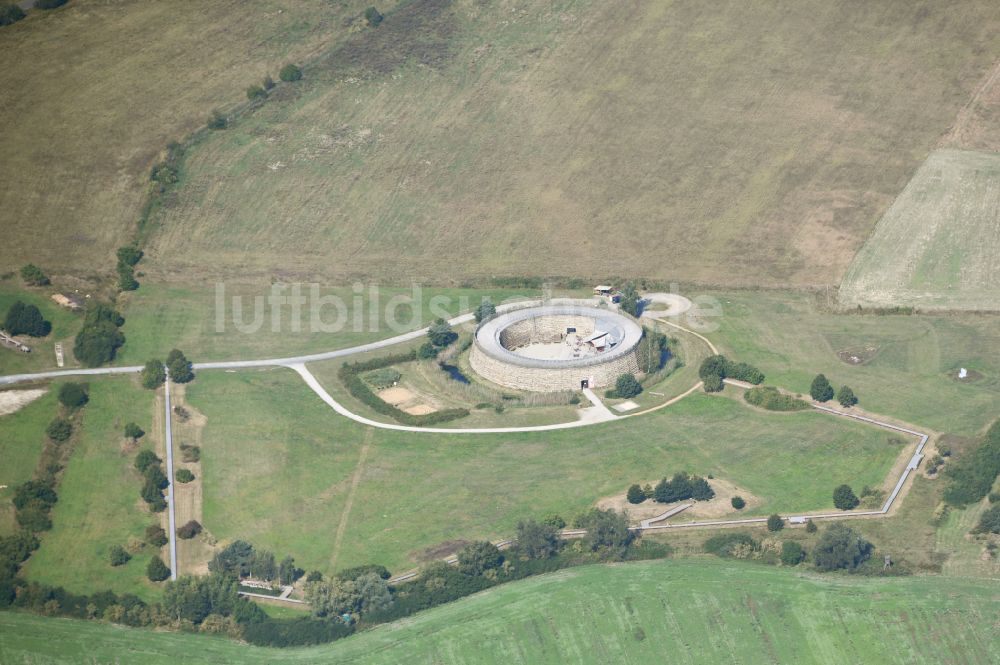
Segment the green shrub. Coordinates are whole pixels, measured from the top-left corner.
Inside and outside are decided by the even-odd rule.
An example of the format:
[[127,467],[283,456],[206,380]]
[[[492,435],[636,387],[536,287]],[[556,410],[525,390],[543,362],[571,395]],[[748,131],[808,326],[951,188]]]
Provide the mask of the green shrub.
[[503,564],[504,556],[493,543],[486,541],[480,541],[469,544],[457,553],[458,569],[466,575],[475,576],[481,575],[489,570],[498,568]]
[[300,68],[294,64],[288,63],[279,72],[279,79],[285,82],[294,82],[302,79],[302,72]]
[[451,326],[447,321],[442,318],[438,318],[428,329],[427,336],[430,342],[436,347],[443,348],[449,345],[457,339],[458,335],[453,331]]
[[191,539],[198,535],[202,530],[200,523],[194,520],[191,520],[177,529],[177,534],[180,539]]
[[150,560],[147,566],[147,577],[150,581],[159,582],[169,579],[171,573],[170,570],[159,556],[153,556]]
[[89,400],[87,385],[73,382],[68,382],[61,386],[58,394],[58,398],[61,404],[70,409],[76,409],[85,405]]
[[755,550],[759,547],[759,543],[756,542],[750,534],[742,532],[725,532],[711,537],[703,543],[703,548],[707,553],[714,554],[721,557],[728,557],[732,556],[733,549],[738,546],[748,547]]
[[844,407],[848,408],[857,404],[858,400],[853,391],[850,387],[843,385],[837,393],[837,401]]
[[144,388],[149,389],[156,389],[165,382],[166,374],[165,366],[162,361],[155,359],[147,361],[141,373],[141,381]]
[[120,545],[115,545],[110,549],[109,556],[110,565],[117,567],[126,564],[131,559],[131,555]]
[[134,245],[129,245],[118,248],[116,255],[118,262],[131,266],[135,265],[140,261],[143,256],[143,251]]
[[834,489],[833,495],[833,501],[836,508],[843,510],[850,510],[855,508],[859,505],[860,501],[855,494],[849,485],[843,484]]
[[147,543],[154,547],[164,547],[169,541],[166,532],[161,526],[155,524],[147,527],[145,533],[145,538]]
[[124,263],[117,264],[118,284],[119,288],[123,291],[132,291],[138,289],[139,284],[135,277],[134,267]]
[[746,505],[746,501],[742,497],[738,496],[733,496],[731,499],[731,504],[733,508],[739,510],[743,509]]
[[495,317],[497,312],[496,307],[488,297],[484,297],[479,305],[474,312],[475,319],[478,324],[489,320]]
[[437,354],[439,353],[439,349],[430,342],[428,341],[421,345],[417,351],[416,357],[423,360],[436,358]]
[[806,532],[811,533],[815,533],[818,529],[818,528],[814,520],[808,519],[806,525]]
[[782,549],[780,558],[782,563],[789,566],[796,566],[804,559],[805,553],[802,547],[798,542],[792,541],[784,541],[782,544]]
[[262,81],[262,86],[265,91],[269,91],[273,89],[276,85],[274,81],[270,75],[266,75]]
[[721,392],[724,387],[723,377],[715,375],[711,375],[703,379],[703,386],[705,391],[710,393],[715,392]]
[[4,330],[11,335],[26,335],[34,337],[46,337],[51,331],[51,323],[44,319],[39,309],[34,305],[29,305],[17,300],[7,311],[3,325]]
[[566,523],[564,519],[560,516],[556,514],[550,514],[542,519],[542,523],[551,526],[556,529],[563,529],[566,527]]
[[5,26],[10,25],[26,17],[25,14],[21,8],[16,4],[7,4],[0,7],[0,26]]
[[218,110],[214,110],[207,120],[207,128],[214,130],[222,130],[226,129],[228,125],[228,118]]
[[141,428],[141,427],[134,422],[130,422],[125,425],[124,432],[124,436],[134,441],[144,436],[145,432]]
[[200,461],[200,447],[182,443],[180,446],[182,457],[182,461],[186,463],[196,463]]
[[381,579],[386,580],[391,578],[391,572],[384,566],[376,564],[367,564],[350,568],[338,572],[333,576],[337,579],[346,580],[353,580],[364,575],[373,574]]
[[377,389],[383,389],[395,385],[401,378],[401,373],[393,368],[382,368],[368,373],[363,377],[368,383]]
[[140,473],[145,474],[148,468],[154,465],[159,465],[161,460],[152,450],[144,449],[137,454],[134,462],[134,466]]
[[768,531],[775,532],[781,531],[785,525],[784,521],[779,514],[773,514],[768,517],[766,524]]
[[615,397],[627,399],[636,396],[642,392],[642,386],[632,373],[623,373],[616,380]]
[[166,363],[170,379],[176,383],[186,383],[194,380],[194,374],[192,370],[192,364],[179,349],[172,349],[167,356]]
[[810,388],[810,394],[813,399],[819,402],[826,402],[834,397],[834,390],[831,384],[823,374],[818,374],[814,379]]
[[364,12],[364,16],[369,26],[375,28],[383,21],[384,17],[374,6],[369,6]]
[[251,85],[246,90],[247,99],[252,102],[266,99],[268,95],[266,90],[261,85]]
[[180,468],[175,473],[176,480],[180,483],[185,484],[193,481],[195,478],[194,474],[190,470],[185,468]]
[[769,386],[759,386],[747,390],[744,394],[744,400],[755,406],[774,411],[792,411],[809,409],[810,405],[803,400],[781,393],[777,388]]
[[526,556],[532,559],[541,559],[553,556],[560,550],[562,543],[556,528],[551,525],[537,522],[532,520],[518,522],[516,533],[517,549]]
[[641,504],[648,498],[639,484],[633,484],[628,489],[626,497],[629,503],[634,504]]
[[989,533],[1000,534],[1000,505],[995,504],[983,512],[977,525],[973,532],[976,533]]
[[50,280],[40,268],[32,264],[27,264],[20,269],[20,275],[22,279],[27,285],[36,286],[44,286],[49,284]]
[[715,494],[705,478],[696,476],[691,479],[691,498],[697,501],[706,501],[714,498]]
[[819,570],[828,571],[842,569],[853,570],[863,563],[871,554],[873,546],[847,526],[839,523],[834,523],[825,529],[812,553],[813,561]]
[[69,439],[72,433],[72,426],[70,422],[62,418],[55,418],[49,425],[46,430],[47,436],[55,442],[63,442]]

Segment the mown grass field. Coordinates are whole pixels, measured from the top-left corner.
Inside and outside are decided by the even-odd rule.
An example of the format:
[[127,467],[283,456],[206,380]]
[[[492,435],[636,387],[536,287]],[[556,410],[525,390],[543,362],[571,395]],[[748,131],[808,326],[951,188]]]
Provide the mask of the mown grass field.
[[16,373],[40,370],[51,367],[56,367],[54,348],[55,342],[63,342],[64,358],[67,366],[77,365],[72,353],[73,339],[82,322],[82,315],[74,313],[55,304],[49,296],[57,290],[51,287],[28,288],[21,286],[19,276],[8,280],[0,281],[0,327],[9,307],[18,301],[37,306],[44,318],[52,323],[52,332],[46,338],[24,338],[27,344],[32,348],[32,352],[27,354],[4,347],[0,347],[0,374]]
[[188,388],[187,400],[208,418],[201,440],[205,527],[220,541],[242,538],[269,549],[294,554],[300,566],[328,571],[375,561],[398,571],[440,555],[433,549],[450,540],[509,537],[520,519],[556,512],[569,519],[603,497],[621,493],[633,482],[682,470],[725,478],[763,499],[758,513],[829,508],[832,488],[842,482],[879,486],[901,450],[882,431],[814,413],[786,415],[762,414],[728,398],[694,395],[673,406],[650,415],[577,430],[510,435],[441,435],[369,430],[333,413],[290,371],[202,372]]
[[64,587],[75,592],[91,592],[102,589],[134,593],[146,597],[156,594],[155,587],[146,579],[145,568],[154,551],[148,546],[133,555],[132,561],[115,569],[108,561],[108,552],[113,545],[127,546],[130,537],[142,541],[146,525],[160,522],[160,516],[149,514],[140,496],[141,477],[132,465],[135,450],[124,451],[123,427],[127,422],[134,421],[148,433],[139,443],[150,448],[159,435],[152,427],[153,394],[140,388],[131,378],[105,378],[90,381],[90,399],[83,416],[83,428],[58,489],[59,499],[52,512],[53,529],[40,537],[41,545],[22,569],[26,579]]
[[723,284],[828,284],[837,282],[872,227],[956,116],[1000,52],[1000,22],[990,0],[970,0],[947,7],[929,0],[867,3],[817,1],[773,4],[657,2],[628,6],[583,0],[478,3],[414,0],[389,13],[378,30],[358,33],[308,68],[303,83],[289,99],[269,104],[228,131],[213,133],[191,151],[177,195],[156,219],[147,270],[162,278],[189,279],[191,275],[296,273],[340,278],[362,273],[390,279],[454,280],[495,275],[550,274],[593,277],[622,274]]
[[1000,255],[1000,229],[997,225],[997,212],[1000,205],[1000,154],[952,150],[940,150],[931,154],[877,225],[873,234],[852,262],[840,290],[840,302],[846,306],[905,306],[923,309],[966,310],[1000,310],[1000,279],[995,268]]
[[[725,355],[758,365],[767,375],[767,383],[807,394],[814,375],[823,372],[836,386],[846,383],[854,389],[862,407],[875,413],[893,416],[933,430],[971,437],[1000,417],[1000,327],[993,315],[845,315],[831,313],[821,306],[823,297],[786,292],[762,293],[725,292],[713,294],[722,306],[722,316],[710,319],[720,328],[709,336]],[[961,366],[978,373],[965,382],[955,379]],[[838,352],[854,355],[862,362],[856,365],[841,359]]]
[[354,1],[333,3],[322,0],[228,0],[196,8],[158,2],[75,0],[56,12],[39,11],[2,31],[4,67],[0,77],[4,98],[0,113],[5,138],[0,169],[0,208],[3,212],[4,243],[0,243],[0,266],[18,267],[29,260],[55,273],[112,273],[115,248],[131,239],[144,202],[150,168],[169,141],[179,141],[204,124],[212,108],[228,108],[245,100],[244,89],[270,73],[275,79],[283,63],[309,58],[350,32],[343,20],[360,12],[366,4]]
[[5,535],[16,530],[15,511],[11,502],[16,486],[32,478],[46,440],[45,429],[58,412],[58,404],[55,391],[50,390],[47,394],[22,408],[17,412],[0,417],[0,485],[5,485],[6,489],[0,489],[0,535]]
[[330,645],[290,650],[260,649],[209,636],[146,631],[73,620],[44,618],[20,613],[0,612],[0,659],[45,665],[139,660],[150,665],[173,663],[316,663],[396,664],[431,663],[613,663],[634,664],[669,661],[678,663],[767,662],[836,665],[846,662],[900,664],[994,663],[998,631],[995,619],[1000,603],[1000,590],[996,583],[941,577],[881,579],[813,575],[759,565],[704,559],[649,562],[609,566],[587,566],[509,584]]
[[[311,283],[298,284],[300,292],[306,300],[295,317],[289,304],[273,308],[266,304],[272,287],[265,282],[222,282],[223,306],[218,307],[216,284],[193,286],[151,283],[123,297],[124,332],[127,341],[116,360],[118,364],[141,364],[151,357],[163,357],[173,348],[181,348],[195,361],[276,357],[331,350],[383,339],[429,325],[438,317],[449,317],[472,310],[487,296],[497,305],[511,298],[541,298],[541,292],[529,289],[488,289],[385,287],[365,283],[357,292],[353,286],[321,287],[314,298]],[[292,284],[278,294],[291,295]],[[265,299],[259,308],[254,303],[260,298]]]

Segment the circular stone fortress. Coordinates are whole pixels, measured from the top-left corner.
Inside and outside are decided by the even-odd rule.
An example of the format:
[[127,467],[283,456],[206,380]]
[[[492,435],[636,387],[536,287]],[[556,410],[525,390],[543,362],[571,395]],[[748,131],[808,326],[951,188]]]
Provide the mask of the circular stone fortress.
[[643,335],[642,328],[629,318],[615,312],[586,306],[542,306],[516,310],[499,315],[478,327],[470,357],[470,364],[475,371],[488,380],[507,387],[532,391],[547,392],[611,386],[622,373],[640,374],[637,349]]

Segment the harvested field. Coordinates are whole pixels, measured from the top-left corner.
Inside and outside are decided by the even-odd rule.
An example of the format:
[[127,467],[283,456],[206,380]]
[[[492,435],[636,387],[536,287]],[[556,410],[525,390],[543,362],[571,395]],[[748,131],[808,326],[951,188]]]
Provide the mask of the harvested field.
[[904,306],[923,309],[966,310],[1000,310],[1000,273],[996,270],[1000,251],[1000,155],[956,150],[938,150],[926,160],[877,226],[873,234],[851,264],[840,291],[841,304],[847,306],[883,307]]
[[153,222],[147,271],[157,279],[270,274],[278,266],[289,273],[340,279],[362,274],[382,279],[453,280],[540,274],[575,276],[636,275],[719,284],[838,284],[853,255],[925,157],[952,125],[1000,54],[1000,19],[993,0],[856,2],[817,0],[787,3],[681,2],[612,3],[584,0],[478,3],[425,0],[405,3],[374,32],[360,32],[310,67],[295,99],[270,103],[228,131],[213,133],[190,152],[176,196]]
[[213,108],[229,108],[245,100],[244,89],[270,73],[273,77],[285,62],[305,59],[349,32],[344,19],[361,11],[366,3],[317,0],[228,0],[196,5],[128,0],[75,0],[56,12],[31,12],[28,18],[2,30],[3,67],[0,71],[0,123],[4,128],[3,157],[0,161],[0,203],[5,241],[0,244],[0,266],[18,266],[29,261],[56,272],[112,272],[115,248],[128,242],[140,215],[152,165],[170,141],[178,141],[202,126]]

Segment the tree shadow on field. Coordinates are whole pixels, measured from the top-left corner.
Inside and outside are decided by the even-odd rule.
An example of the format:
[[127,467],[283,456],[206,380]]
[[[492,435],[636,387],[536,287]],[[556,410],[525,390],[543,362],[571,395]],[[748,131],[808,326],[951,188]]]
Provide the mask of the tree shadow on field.
[[457,30],[458,21],[452,10],[452,0],[414,0],[404,4],[386,16],[384,21],[375,28],[365,29],[334,50],[319,63],[318,67],[341,75],[346,72],[355,72],[361,75],[385,75],[409,62],[414,62],[439,69],[452,57],[451,38]]

